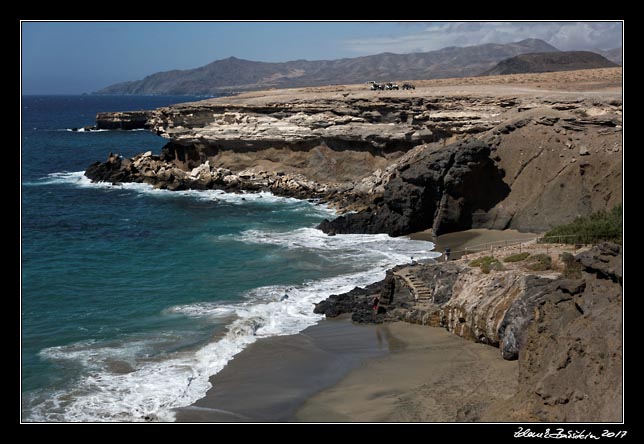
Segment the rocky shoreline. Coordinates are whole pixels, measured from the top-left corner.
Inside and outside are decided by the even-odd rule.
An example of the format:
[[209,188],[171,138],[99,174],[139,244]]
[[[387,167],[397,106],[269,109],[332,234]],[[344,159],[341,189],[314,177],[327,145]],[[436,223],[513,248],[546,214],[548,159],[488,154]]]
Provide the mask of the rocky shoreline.
[[[228,191],[268,191],[278,195],[320,200],[336,208],[342,216],[319,226],[327,233],[386,233],[397,236],[432,228],[435,235],[472,228],[504,229],[537,232],[621,202],[621,99],[612,95],[586,98],[577,93],[529,94],[510,89],[499,91],[472,89],[451,93],[420,87],[412,91],[388,91],[368,92],[351,85],[328,88],[307,88],[249,93],[144,111],[99,113],[95,129],[147,129],[170,140],[159,155],[147,153],[126,160],[112,153],[106,161],[92,164],[85,173],[93,181],[146,183],[162,189],[220,189]],[[559,205],[563,199],[571,204]]]
[[[340,211],[336,219],[323,221],[318,227],[330,235],[349,233],[386,233],[394,237],[430,229],[436,235],[475,228],[540,232],[622,202],[622,91],[577,92],[501,87],[482,90],[476,87],[447,91],[422,86],[413,91],[369,93],[359,86],[346,86],[256,92],[145,111],[98,114],[96,129],[148,129],[170,140],[158,156],[149,151],[128,159],[110,152],[106,162],[94,162],[84,174],[94,182],[136,182],[167,190],[218,189],[230,192],[265,192],[326,203]],[[503,407],[513,421],[621,421],[622,307],[621,245],[603,244],[573,256],[563,256],[563,248],[531,252],[549,257],[549,268],[534,270],[519,262],[485,270],[462,260],[439,264],[400,265],[389,271],[384,281],[321,301],[314,310],[331,318],[348,312],[356,323],[380,323],[398,320],[443,328],[466,339],[500,348],[502,358],[519,361],[519,390]],[[371,302],[378,295],[381,304],[374,315]],[[552,72],[542,77],[552,80]]]
[[[553,264],[549,270],[532,271],[526,263],[504,264],[503,269],[486,273],[479,268],[471,265],[471,261],[488,253],[480,253],[458,261],[398,266],[388,271],[386,278],[365,288],[356,288],[348,293],[333,295],[316,305],[315,312],[332,318],[348,312],[355,323],[378,323],[401,321],[443,328],[466,339],[499,348],[501,356],[507,360],[519,360],[519,388],[516,397],[504,404],[515,421],[620,421],[622,417],[621,393],[622,389],[622,254],[620,245],[604,243],[580,252],[566,265],[562,260],[562,254],[569,254],[563,246],[545,246],[537,244],[522,248],[533,255],[548,251]],[[496,250],[495,257],[502,258],[517,253],[517,247],[507,247]],[[375,297],[379,297],[378,313],[373,312],[372,303]]]
[[175,191],[191,189],[198,190],[214,189],[229,192],[270,192],[276,195],[305,199],[318,199],[326,195],[329,187],[312,181],[301,175],[245,170],[235,173],[225,168],[214,168],[207,160],[188,170],[187,165],[195,165],[185,158],[183,148],[167,144],[160,155],[154,155],[149,151],[127,159],[117,154],[110,153],[106,162],[96,162],[86,169],[85,175],[95,182],[122,183],[126,182],[143,183],[153,186],[154,188]]

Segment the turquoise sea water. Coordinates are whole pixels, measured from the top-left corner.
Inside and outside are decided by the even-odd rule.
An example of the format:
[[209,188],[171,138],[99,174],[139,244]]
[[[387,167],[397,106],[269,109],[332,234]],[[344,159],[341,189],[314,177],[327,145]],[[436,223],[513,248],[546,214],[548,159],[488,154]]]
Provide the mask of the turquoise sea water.
[[[431,243],[391,238],[385,235],[340,235],[329,237],[314,228],[322,219],[334,216],[330,210],[312,203],[276,197],[266,193],[241,195],[212,191],[168,192],[137,184],[91,184],[82,172],[92,162],[105,159],[110,151],[129,156],[148,150],[158,153],[166,140],[144,131],[71,132],[67,129],[92,124],[97,111],[150,109],[196,98],[174,97],[24,96],[22,103],[21,209],[22,263],[21,274],[22,346],[22,414],[25,421],[136,421],[146,419],[170,421],[174,418],[173,408],[188,405],[203,396],[210,386],[208,379],[248,344],[264,337],[297,333],[322,318],[312,313],[313,303],[339,292],[383,278],[385,269],[410,259],[434,256]],[[290,298],[279,301],[286,292]]]

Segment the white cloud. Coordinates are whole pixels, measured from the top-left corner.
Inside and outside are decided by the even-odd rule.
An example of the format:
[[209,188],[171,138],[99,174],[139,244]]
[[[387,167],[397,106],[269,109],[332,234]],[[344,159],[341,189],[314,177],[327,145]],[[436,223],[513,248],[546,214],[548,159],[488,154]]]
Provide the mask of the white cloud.
[[346,44],[347,49],[360,54],[373,54],[383,52],[406,53],[431,51],[450,46],[467,46],[488,43],[506,43],[519,41],[528,38],[541,39],[561,50],[613,49],[622,45],[622,22],[427,22],[413,26],[409,23],[401,24],[401,33],[394,36],[382,36],[348,40]]

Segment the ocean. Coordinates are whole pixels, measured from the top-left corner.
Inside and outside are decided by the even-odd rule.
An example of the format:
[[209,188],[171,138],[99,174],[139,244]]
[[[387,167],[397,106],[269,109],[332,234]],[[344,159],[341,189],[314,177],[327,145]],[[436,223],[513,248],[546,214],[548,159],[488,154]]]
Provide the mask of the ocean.
[[323,319],[312,312],[313,304],[329,296],[383,279],[386,268],[415,259],[436,257],[432,243],[379,235],[325,235],[314,227],[325,218],[334,217],[333,211],[323,206],[268,194],[230,194],[219,191],[164,191],[141,184],[92,184],[82,173],[92,162],[105,160],[111,151],[127,157],[149,150],[158,154],[166,141],[147,131],[73,132],[69,129],[92,125],[97,112],[148,109],[199,99],[195,97],[84,96],[23,96],[22,101],[21,200],[21,380],[23,421],[174,421],[174,408],[191,405],[211,388],[209,378],[249,344],[266,337],[295,334]]

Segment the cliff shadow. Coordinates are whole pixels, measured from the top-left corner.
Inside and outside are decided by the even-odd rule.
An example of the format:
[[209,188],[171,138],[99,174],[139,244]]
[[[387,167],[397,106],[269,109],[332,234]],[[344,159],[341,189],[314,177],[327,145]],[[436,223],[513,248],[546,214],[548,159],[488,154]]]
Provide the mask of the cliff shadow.
[[485,214],[509,195],[511,188],[504,182],[505,172],[497,166],[489,156],[489,148],[485,146],[478,150],[458,152],[455,157],[454,163],[445,176],[443,182],[444,187],[441,193],[441,199],[437,206],[432,227],[435,235],[475,228],[481,228],[485,226],[489,218]]

